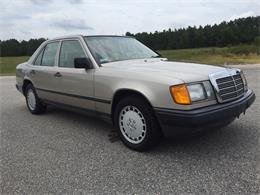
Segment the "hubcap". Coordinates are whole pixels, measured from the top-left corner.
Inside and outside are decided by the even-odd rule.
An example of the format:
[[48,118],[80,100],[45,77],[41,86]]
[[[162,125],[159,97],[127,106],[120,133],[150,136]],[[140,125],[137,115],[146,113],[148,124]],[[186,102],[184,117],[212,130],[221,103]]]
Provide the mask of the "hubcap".
[[141,143],[144,139],[146,135],[146,122],[144,117],[142,113],[134,106],[125,106],[121,111],[119,115],[119,124],[120,130],[126,140],[128,140],[130,143],[137,144]]
[[36,100],[35,95],[32,89],[29,89],[27,93],[27,101],[28,105],[31,110],[35,110],[36,104]]

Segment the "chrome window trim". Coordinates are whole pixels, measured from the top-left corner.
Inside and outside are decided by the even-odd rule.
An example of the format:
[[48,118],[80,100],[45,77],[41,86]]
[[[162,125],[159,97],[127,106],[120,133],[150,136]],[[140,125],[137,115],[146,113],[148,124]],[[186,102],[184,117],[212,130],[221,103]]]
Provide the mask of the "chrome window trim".
[[[52,42],[60,42],[64,40],[78,40],[80,43],[87,57],[89,57],[89,58],[93,65],[93,69],[100,68],[100,67],[94,58],[89,49],[85,41],[84,40],[84,36],[82,35],[76,35],[74,36],[68,36],[55,38],[51,40],[48,40],[42,43],[42,44],[35,52],[30,58],[28,61],[28,63],[32,65],[36,66],[38,65],[34,65],[34,63],[37,57],[42,50],[43,49],[47,46],[46,45]],[[60,51],[60,46],[59,49],[57,53],[61,52]],[[58,64],[57,64],[53,67],[58,67]]]

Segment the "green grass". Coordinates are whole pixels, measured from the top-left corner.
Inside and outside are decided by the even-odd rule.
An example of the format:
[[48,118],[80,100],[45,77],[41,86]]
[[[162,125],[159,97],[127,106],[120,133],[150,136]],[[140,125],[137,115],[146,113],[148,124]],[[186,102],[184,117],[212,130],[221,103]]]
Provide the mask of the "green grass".
[[15,73],[15,69],[17,65],[28,60],[30,58],[27,56],[23,56],[19,57],[0,57],[0,75],[14,75]]
[[171,50],[163,50],[158,52],[164,57],[168,58],[169,60],[176,61],[192,62],[206,64],[220,65],[229,64],[260,64],[260,49],[258,46],[254,45],[240,45],[236,46],[219,48],[215,47],[207,48],[183,49]]

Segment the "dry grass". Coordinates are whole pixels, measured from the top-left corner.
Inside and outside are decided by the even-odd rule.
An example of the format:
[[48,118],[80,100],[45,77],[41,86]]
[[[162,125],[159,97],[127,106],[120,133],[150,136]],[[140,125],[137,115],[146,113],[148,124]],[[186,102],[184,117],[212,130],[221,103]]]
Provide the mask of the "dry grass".
[[232,46],[234,47],[214,48],[203,48],[189,49],[167,50],[159,51],[160,54],[170,60],[175,61],[179,61],[192,62],[206,64],[221,65],[230,64],[260,64],[260,54],[254,50],[250,51],[250,49],[246,48],[247,50],[243,52],[244,49],[239,46]]

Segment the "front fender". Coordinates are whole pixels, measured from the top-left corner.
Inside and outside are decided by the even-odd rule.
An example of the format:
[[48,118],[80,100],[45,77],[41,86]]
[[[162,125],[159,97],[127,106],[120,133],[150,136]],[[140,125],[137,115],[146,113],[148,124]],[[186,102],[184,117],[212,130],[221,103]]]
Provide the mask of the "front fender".
[[[95,80],[94,84],[95,92],[95,97],[101,99],[109,100],[112,104],[106,104],[98,102],[96,103],[96,107],[97,111],[106,113],[111,114],[112,109],[112,105],[113,99],[116,93],[121,90],[131,90],[136,92],[142,95],[148,100],[152,107],[172,107],[174,103],[171,96],[169,89],[170,85],[165,82],[161,83],[156,81],[151,81],[138,79],[134,79],[125,77],[119,77],[100,75],[95,75]],[[179,84],[181,81],[177,81],[173,84]]]

